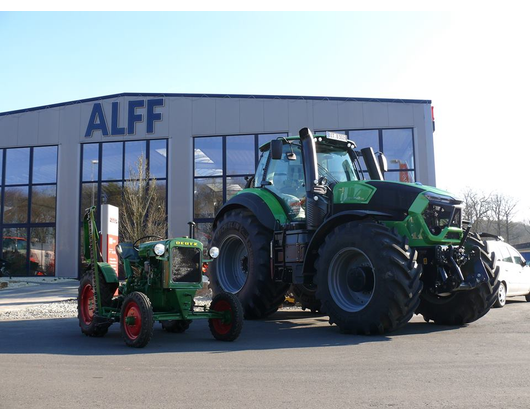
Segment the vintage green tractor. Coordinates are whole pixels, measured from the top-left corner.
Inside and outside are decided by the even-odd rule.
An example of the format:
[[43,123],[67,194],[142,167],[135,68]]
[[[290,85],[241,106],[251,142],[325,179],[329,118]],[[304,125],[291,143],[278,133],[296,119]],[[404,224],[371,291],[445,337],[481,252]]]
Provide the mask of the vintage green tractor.
[[281,137],[260,147],[262,153],[255,176],[248,181],[246,188],[229,200],[217,214],[214,221],[212,245],[220,249],[220,256],[209,265],[211,286],[214,292],[231,292],[239,297],[247,318],[262,318],[274,313],[283,302],[286,291],[291,288],[303,307],[329,314],[330,323],[337,324],[341,331],[362,334],[385,333],[404,326],[416,312],[439,324],[460,325],[475,321],[486,314],[495,300],[498,287],[498,270],[480,238],[462,219],[462,202],[449,193],[417,183],[384,181],[384,156],[377,157],[371,148],[358,150],[354,142],[344,135],[330,132],[315,136],[305,127],[297,137]]
[[[152,236],[140,238],[133,243],[122,243],[116,246],[116,250],[123,264],[126,280],[120,285],[116,272],[108,263],[102,261],[99,248],[99,236],[94,217],[95,207],[90,207],[86,212],[84,219],[84,239],[85,257],[89,265],[81,279],[78,296],[78,317],[81,330],[85,335],[99,337],[106,334],[111,324],[119,321],[123,338],[128,347],[145,347],[153,336],[154,321],[159,321],[165,331],[178,333],[186,331],[192,321],[198,319],[208,319],[210,331],[215,338],[222,341],[234,341],[240,334],[243,323],[243,310],[239,301],[233,294],[223,292],[215,295],[209,307],[196,305],[194,299],[196,294],[203,286],[203,244],[193,238],[193,230],[190,226],[190,237],[167,239],[159,238],[155,241],[140,243]],[[209,253],[212,258],[217,257],[218,249],[212,248]]]

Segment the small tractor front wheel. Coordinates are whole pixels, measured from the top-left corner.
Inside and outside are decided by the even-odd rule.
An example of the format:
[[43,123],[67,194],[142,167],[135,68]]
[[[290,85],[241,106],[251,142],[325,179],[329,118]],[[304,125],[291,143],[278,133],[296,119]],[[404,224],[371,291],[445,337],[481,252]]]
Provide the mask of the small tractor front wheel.
[[153,336],[154,324],[153,309],[150,300],[144,293],[138,292],[133,292],[125,297],[122,307],[120,322],[122,336],[126,344],[131,347],[140,348],[145,347],[149,342]]
[[223,313],[223,318],[212,318],[208,320],[210,330],[215,339],[222,341],[233,341],[238,338],[241,332],[243,324],[243,308],[237,297],[232,294],[222,292],[214,297],[211,304],[210,309],[212,311]]

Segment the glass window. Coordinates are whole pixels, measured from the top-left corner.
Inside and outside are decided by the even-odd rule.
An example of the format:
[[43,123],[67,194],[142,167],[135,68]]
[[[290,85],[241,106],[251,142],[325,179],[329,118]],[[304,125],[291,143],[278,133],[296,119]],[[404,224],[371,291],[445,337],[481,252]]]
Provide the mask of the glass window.
[[133,142],[125,142],[125,178],[128,179],[135,177],[138,172],[139,160],[141,156],[144,162],[147,160],[146,149],[146,145],[144,141],[135,141]]
[[55,222],[56,208],[56,185],[52,185],[48,186],[33,186],[31,196],[31,223],[42,223]]
[[45,227],[43,228],[31,228],[30,231],[31,235],[30,244],[30,274],[37,275],[52,276],[55,272],[55,228],[49,227]]
[[287,137],[288,133],[278,133],[274,134],[262,134],[258,135],[258,147],[260,147],[264,144],[278,138],[279,137]]
[[256,170],[255,177],[253,181],[253,187],[256,188],[260,187],[263,180],[265,166],[267,162],[269,154],[269,149],[261,154],[258,165]]
[[415,182],[415,178],[414,173],[413,171],[392,171],[390,172],[386,172],[384,175],[385,180],[390,181],[409,183],[411,183]]
[[214,176],[223,174],[223,153],[222,148],[223,146],[222,137],[210,137],[206,138],[195,138],[195,145],[194,153],[195,161],[195,176]]
[[238,193],[243,190],[247,182],[247,180],[243,177],[227,177],[226,182],[226,201],[230,200],[230,199]]
[[3,222],[4,224],[23,223],[27,223],[28,213],[28,185],[23,187],[5,187],[4,196],[4,215]]
[[156,178],[166,178],[167,147],[166,144],[167,144],[166,140],[158,140],[150,142],[150,151],[149,164],[150,176]]
[[99,144],[84,144],[83,147],[83,157],[82,168],[83,166],[82,179],[84,181],[97,181],[99,178],[99,172],[98,174],[99,166]]
[[380,151],[379,140],[379,130],[353,130],[348,132],[348,138],[356,143],[357,147],[359,150],[363,148],[369,147],[373,148],[374,152]]
[[50,147],[35,147],[33,150],[33,177],[32,184],[43,183],[56,183],[57,163],[57,146],[52,146]]
[[122,169],[123,169],[123,142],[116,142],[114,143],[103,143],[102,146],[103,155],[102,160],[102,180],[121,180],[123,177]]
[[22,184],[29,184],[29,172],[30,152],[30,148],[17,148],[15,149],[6,149],[6,164],[5,185]]
[[81,198],[80,215],[82,219],[87,209],[97,203],[98,191],[98,183],[84,183],[81,187]]
[[201,178],[199,179],[195,179],[194,186],[194,218],[213,218],[217,212],[221,207],[223,203],[223,178]]
[[389,170],[395,169],[398,170],[406,170],[414,168],[414,159],[413,146],[412,129],[396,129],[394,130],[383,130],[383,150],[388,162]]
[[197,240],[201,241],[204,245],[206,247],[208,247],[208,244],[211,242],[212,236],[213,223],[198,223],[196,224],[195,235]]
[[[32,147],[0,150],[0,193],[5,197],[2,203],[3,217],[0,223],[2,254],[9,264],[8,271],[14,276],[54,275],[55,269],[54,257],[48,258],[47,262],[43,259],[45,254],[35,249],[29,254],[28,249],[28,232],[35,229],[47,230],[49,238],[45,242],[55,244],[57,162],[58,146]],[[1,163],[4,163],[5,178],[2,179]],[[40,236],[36,230],[35,237],[30,239],[36,242]]]
[[120,207],[122,203],[122,182],[109,182],[107,183],[101,183],[101,195],[100,204],[108,204]]
[[227,175],[252,174],[255,169],[255,141],[254,136],[245,135],[243,136],[228,136],[226,139],[226,165]]
[[7,269],[12,276],[27,275],[27,228],[8,228],[2,230],[3,237],[2,246],[2,258],[8,262],[8,266]]

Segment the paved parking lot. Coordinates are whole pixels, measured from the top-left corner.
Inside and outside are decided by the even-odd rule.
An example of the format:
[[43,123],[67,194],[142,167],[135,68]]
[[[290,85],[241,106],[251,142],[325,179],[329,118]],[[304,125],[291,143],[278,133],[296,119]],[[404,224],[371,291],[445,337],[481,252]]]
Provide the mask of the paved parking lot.
[[327,318],[296,311],[280,311],[267,321],[247,321],[239,340],[233,343],[218,342],[211,337],[206,322],[196,321],[185,334],[167,334],[157,325],[152,341],[144,350],[125,347],[116,324],[103,339],[89,338],[81,335],[75,318],[44,320],[0,322],[0,408],[354,408],[530,408],[530,305],[523,298],[512,300],[502,309],[493,309],[481,320],[462,328],[447,328],[425,323],[420,317],[414,317],[406,327],[391,335],[370,337],[343,335],[327,323]]

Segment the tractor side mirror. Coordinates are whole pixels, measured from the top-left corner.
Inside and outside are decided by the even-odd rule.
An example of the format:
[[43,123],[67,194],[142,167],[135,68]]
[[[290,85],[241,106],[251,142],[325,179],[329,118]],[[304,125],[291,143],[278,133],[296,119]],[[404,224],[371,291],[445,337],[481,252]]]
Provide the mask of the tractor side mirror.
[[387,159],[385,156],[382,152],[377,152],[377,158],[379,166],[380,169],[383,173],[388,171],[388,164]]
[[270,146],[271,152],[271,158],[274,160],[280,160],[282,157],[283,145],[283,141],[280,139],[274,139],[276,140],[271,140]]

